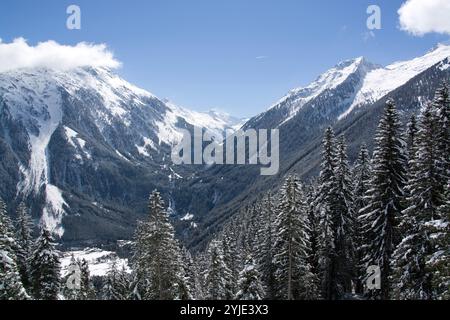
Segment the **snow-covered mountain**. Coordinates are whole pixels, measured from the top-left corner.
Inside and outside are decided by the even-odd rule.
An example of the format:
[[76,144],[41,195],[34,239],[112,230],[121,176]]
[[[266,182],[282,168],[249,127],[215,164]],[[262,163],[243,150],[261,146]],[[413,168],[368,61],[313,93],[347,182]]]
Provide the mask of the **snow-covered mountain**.
[[[344,118],[357,108],[377,101],[384,96],[405,84],[410,80],[426,70],[450,57],[450,45],[439,44],[432,50],[423,56],[406,61],[396,62],[385,67],[369,62],[366,58],[362,57],[342,62],[321,75],[317,79],[307,86],[293,89],[279,101],[270,107],[268,111],[257,116],[249,121],[248,126],[258,126],[258,122],[265,122],[264,118],[270,118],[273,127],[278,127],[288,122],[306,109],[309,113],[314,114],[314,108],[327,115],[331,113],[335,114],[338,109],[337,119],[340,120]],[[333,101],[326,111],[319,109],[323,102]],[[336,95],[340,98],[335,99]]]
[[[59,237],[64,235],[63,218],[73,205],[68,202],[75,192],[79,198],[91,198],[93,204],[97,204],[106,199],[114,203],[117,196],[112,194],[113,189],[119,194],[123,187],[114,179],[118,177],[126,178],[126,172],[106,172],[100,194],[96,184],[98,172],[115,162],[120,163],[121,169],[135,171],[137,166],[146,172],[145,178],[151,177],[169,186],[171,178],[182,177],[170,167],[170,147],[182,137],[180,130],[198,126],[217,132],[236,127],[241,121],[226,114],[213,111],[202,113],[189,110],[160,99],[152,94],[125,81],[109,69],[101,68],[78,68],[67,71],[60,71],[44,68],[15,70],[0,73],[0,113],[1,139],[6,149],[3,159],[10,154],[12,161],[7,167],[14,169],[4,173],[10,184],[6,186],[4,195],[10,201],[24,197],[34,203],[33,199],[42,199],[42,219]],[[131,194],[128,199],[120,199],[119,204],[127,205],[135,199]],[[92,178],[82,174],[91,170]]]

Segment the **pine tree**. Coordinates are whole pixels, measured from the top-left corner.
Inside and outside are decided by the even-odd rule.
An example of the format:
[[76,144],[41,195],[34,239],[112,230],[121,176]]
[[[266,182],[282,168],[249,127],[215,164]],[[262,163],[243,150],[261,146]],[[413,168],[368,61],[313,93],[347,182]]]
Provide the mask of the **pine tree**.
[[199,268],[196,262],[193,258],[190,252],[185,248],[183,248],[182,251],[183,263],[184,273],[186,277],[186,282],[193,299],[202,300],[204,296],[201,280],[199,276],[200,274]]
[[363,222],[359,214],[360,211],[368,205],[366,195],[369,189],[369,184],[371,176],[371,168],[369,152],[366,145],[363,144],[359,153],[353,170],[354,182],[354,200],[355,222],[354,236],[355,254],[355,293],[362,294],[364,290],[363,281],[367,269],[364,266],[364,258],[367,253],[366,249],[367,249],[364,241],[363,226]]
[[209,264],[208,269],[206,275],[206,299],[211,300],[224,300],[229,294],[227,291],[227,279],[230,275],[230,271],[224,261],[223,250],[221,242],[217,240],[213,240],[209,245],[208,253],[209,259]]
[[237,283],[239,275],[239,269],[238,258],[240,255],[238,252],[235,241],[230,233],[232,232],[229,228],[222,236],[222,245],[224,261],[229,271],[229,274],[226,279],[226,300],[232,300],[234,297],[237,290]]
[[322,297],[326,300],[333,300],[338,299],[343,295],[342,288],[339,287],[337,269],[338,271],[337,260],[337,253],[335,245],[336,235],[336,230],[333,206],[337,197],[334,186],[336,179],[335,173],[336,167],[336,157],[337,153],[334,133],[332,129],[328,128],[324,134],[323,144],[321,170],[318,182],[319,183],[315,205],[320,223],[320,232],[319,243],[320,241],[319,256],[320,276]]
[[297,299],[315,299],[317,292],[312,287],[314,283],[310,265],[308,260],[310,247],[308,236],[307,213],[305,200],[300,183],[296,177],[289,176],[282,188],[280,196],[278,214],[276,221],[276,238],[274,248],[275,251],[274,262],[276,269],[275,273],[278,285],[277,298],[290,300]]
[[96,296],[95,295],[95,290],[90,276],[90,272],[88,262],[84,259],[83,259],[79,262],[81,274],[81,289],[79,293],[79,299],[82,300],[95,300]]
[[16,260],[15,251],[17,246],[13,237],[12,227],[11,222],[6,213],[6,205],[0,197],[0,300],[21,300],[30,299],[22,283]]
[[251,254],[249,252],[245,260],[245,265],[243,270],[239,274],[238,286],[239,290],[234,298],[237,300],[262,300],[265,295],[264,289],[261,280],[261,275],[258,270],[256,263]]
[[111,264],[107,273],[105,281],[102,290],[102,300],[128,300],[130,295],[129,288],[129,278],[124,265],[121,267],[120,271],[117,266],[117,262],[114,260]]
[[308,191],[306,196],[307,202],[308,218],[307,222],[309,227],[309,236],[310,249],[309,253],[308,262],[311,267],[311,272],[314,277],[315,282],[313,286],[315,288],[320,288],[319,274],[320,276],[320,267],[319,263],[320,259],[320,223],[319,219],[315,205],[315,200],[317,197],[316,182],[314,181],[311,185]]
[[31,280],[29,262],[32,253],[33,241],[32,233],[34,228],[33,224],[32,219],[23,201],[19,206],[17,210],[16,230],[16,236],[18,248],[17,249],[17,262],[22,281],[25,287],[25,288],[29,289],[31,284]]
[[368,248],[365,260],[367,266],[378,266],[381,271],[381,290],[370,292],[371,298],[389,299],[391,288],[389,278],[391,274],[391,269],[390,265],[393,251],[399,242],[398,225],[398,219],[403,208],[402,203],[404,194],[405,176],[405,167],[406,161],[403,148],[403,142],[400,137],[400,126],[399,117],[393,102],[388,101],[377,131],[375,139],[376,145],[373,158],[373,173],[369,190],[367,194],[369,204],[362,211],[362,216],[365,221],[364,230]]
[[136,244],[134,262],[138,289],[140,298],[147,300],[163,300],[186,299],[187,297],[185,278],[181,262],[181,252],[175,237],[175,233],[165,209],[163,200],[158,192],[154,191],[150,196],[149,203],[149,208],[150,214],[147,221],[139,223],[136,233]]
[[261,223],[258,230],[256,250],[256,254],[258,262],[258,269],[261,275],[261,280],[264,286],[266,295],[265,298],[271,300],[276,298],[276,290],[275,267],[273,261],[274,256],[275,220],[276,209],[275,209],[271,194],[269,193],[263,200],[261,212]]
[[337,148],[335,175],[333,181],[331,193],[335,197],[332,201],[334,244],[336,252],[336,273],[338,274],[337,285],[339,289],[343,294],[348,294],[352,292],[352,282],[354,274],[354,247],[353,243],[354,231],[354,222],[355,220],[353,190],[350,168],[348,163],[346,142],[343,135],[338,141]]
[[43,226],[40,237],[36,241],[35,247],[30,261],[31,279],[33,298],[40,300],[57,300],[60,292],[60,266],[59,253],[56,249],[50,232]]

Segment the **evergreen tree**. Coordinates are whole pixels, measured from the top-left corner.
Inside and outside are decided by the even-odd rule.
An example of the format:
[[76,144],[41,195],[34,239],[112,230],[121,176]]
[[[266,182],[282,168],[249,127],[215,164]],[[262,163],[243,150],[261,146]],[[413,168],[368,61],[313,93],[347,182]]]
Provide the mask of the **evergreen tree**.
[[32,219],[23,201],[19,206],[17,210],[16,230],[17,248],[17,262],[22,281],[25,287],[29,289],[31,284],[31,280],[29,262],[32,253],[33,241],[32,233],[33,231],[33,224]]
[[230,271],[224,261],[224,258],[222,244],[219,240],[213,240],[209,245],[208,253],[209,259],[209,264],[206,276],[206,299],[211,300],[224,300],[230,294],[227,290],[227,279],[230,275]]
[[319,288],[320,286],[319,278],[320,272],[320,267],[319,263],[320,257],[320,223],[319,219],[315,205],[315,200],[317,197],[316,183],[314,181],[310,187],[308,191],[306,196],[307,202],[308,217],[309,233],[309,238],[310,248],[308,262],[311,267],[311,271],[314,276],[315,280],[314,288]]
[[258,268],[261,275],[261,280],[264,286],[266,295],[265,299],[275,299],[276,293],[275,266],[273,262],[274,255],[275,221],[275,209],[271,194],[269,193],[263,200],[263,204],[261,210],[261,223],[258,230],[256,250],[256,254],[258,262]]
[[40,300],[57,300],[60,292],[60,266],[59,253],[56,249],[50,232],[43,226],[40,237],[36,241],[35,247],[30,261],[31,279],[32,290],[34,298]]
[[366,269],[364,266],[364,258],[367,253],[366,246],[364,239],[363,228],[363,222],[358,213],[369,204],[366,195],[369,189],[369,184],[371,176],[371,168],[369,152],[366,145],[363,144],[359,153],[353,170],[354,182],[354,200],[355,222],[354,234],[355,256],[355,293],[360,294],[364,292],[363,280],[366,273]]
[[399,117],[393,102],[388,101],[377,131],[375,139],[376,146],[373,157],[373,172],[369,190],[367,194],[369,204],[362,211],[362,216],[365,221],[364,230],[368,248],[365,260],[367,266],[377,265],[381,271],[381,289],[370,293],[371,298],[389,299],[391,288],[389,277],[391,273],[390,265],[393,251],[399,242],[398,225],[398,219],[403,208],[402,203],[404,194],[405,176],[405,167],[406,161],[403,148],[403,142],[400,137],[400,126]]
[[15,250],[17,246],[13,237],[12,227],[11,222],[6,213],[6,205],[0,197],[0,300],[24,300],[29,298],[21,280],[16,260]]
[[199,267],[198,267],[191,254],[186,248],[183,248],[182,251],[183,263],[184,273],[186,277],[186,282],[193,299],[201,300],[204,296],[202,285],[199,275],[200,275]]
[[239,275],[239,270],[238,257],[240,256],[237,249],[235,241],[230,233],[232,232],[229,228],[222,237],[222,245],[224,261],[227,267],[229,274],[226,279],[226,300],[232,300],[234,297],[237,290],[237,283]]
[[95,291],[90,274],[89,266],[87,261],[83,258],[79,263],[81,274],[81,289],[79,293],[79,299],[82,300],[93,300],[96,298]]
[[238,285],[239,290],[234,298],[237,300],[262,300],[265,295],[264,289],[261,280],[261,276],[256,265],[256,263],[251,254],[247,254],[245,261],[244,269],[240,272],[239,276]]
[[310,247],[308,236],[307,213],[305,201],[300,183],[296,177],[290,175],[287,179],[281,191],[279,203],[278,215],[276,219],[276,232],[274,264],[276,268],[275,273],[278,285],[277,298],[290,300],[297,299],[312,299],[316,297],[317,293],[313,287],[314,283],[310,265],[308,260]]
[[339,287],[338,278],[337,253],[335,245],[336,235],[335,217],[333,207],[337,197],[334,186],[336,182],[335,169],[336,171],[336,157],[337,153],[334,133],[332,129],[328,128],[325,133],[323,141],[322,159],[318,190],[315,205],[320,223],[320,235],[319,240],[320,244],[319,251],[319,256],[320,276],[322,297],[327,300],[333,300],[338,299],[343,295],[342,288]]
[[353,189],[350,169],[347,156],[347,148],[344,136],[339,139],[337,146],[336,167],[331,193],[335,197],[332,201],[334,243],[334,247],[336,252],[336,272],[338,276],[337,281],[337,285],[341,294],[348,294],[352,292],[352,282],[354,274],[354,248],[353,243],[355,214],[354,209]]
[[111,264],[107,273],[104,285],[102,291],[102,300],[127,300],[130,294],[129,289],[129,278],[124,265],[121,267],[120,271],[117,266],[117,262],[114,260]]
[[160,300],[187,299],[185,278],[181,262],[181,252],[175,237],[174,229],[170,222],[166,211],[164,207],[164,203],[159,193],[155,191],[150,195],[149,204],[149,209],[150,213],[148,220],[139,224],[136,234],[136,244],[134,261],[137,283],[140,298],[147,300]]

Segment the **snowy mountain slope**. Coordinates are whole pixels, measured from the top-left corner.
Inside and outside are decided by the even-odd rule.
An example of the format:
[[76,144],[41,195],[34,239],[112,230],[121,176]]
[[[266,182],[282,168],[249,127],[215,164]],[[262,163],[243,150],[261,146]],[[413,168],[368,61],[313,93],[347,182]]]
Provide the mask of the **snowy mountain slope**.
[[[331,115],[337,120],[341,120],[357,108],[377,101],[387,94],[403,85],[416,76],[440,62],[450,57],[450,46],[441,44],[423,56],[411,60],[394,63],[385,67],[369,62],[363,57],[342,62],[324,73],[308,86],[294,89],[263,113],[250,120],[246,127],[261,127],[261,124],[267,125],[271,128],[283,126],[302,112],[307,112],[325,118]],[[324,101],[340,95],[344,98],[338,100],[334,99],[333,104],[326,107],[334,110],[319,110]],[[350,84],[350,88],[346,84]]]
[[382,68],[376,69],[368,73],[365,78],[362,86],[349,109],[344,112],[338,119],[341,119],[352,112],[356,108],[365,104],[375,102],[390,92],[398,88],[406,83],[411,79],[423,72],[434,65],[450,57],[450,46],[439,44],[436,48],[423,56],[407,61],[397,62]]
[[[16,190],[16,198],[45,199],[37,209],[42,212],[41,220],[58,236],[64,236],[63,219],[71,205],[69,200],[73,192],[82,198],[98,197],[125,205],[135,200],[133,195],[117,197],[126,186],[117,186],[116,178],[127,179],[127,172],[111,172],[111,164],[122,167],[122,171],[141,172],[135,176],[152,177],[164,185],[169,185],[174,171],[170,166],[170,147],[182,137],[180,130],[200,126],[218,133],[235,126],[238,121],[228,115],[210,112],[203,113],[191,111],[159,99],[152,94],[127,82],[108,69],[102,68],[80,68],[64,71],[40,68],[15,70],[0,73],[0,102],[3,127],[2,137],[9,145],[11,154],[15,156],[20,170],[18,183],[8,187]],[[20,153],[15,143],[16,130],[20,130],[20,136],[25,136],[27,152]],[[106,171],[100,181],[95,181],[99,174],[102,168]]]
[[288,113],[281,125],[287,122],[295,116],[302,107],[326,91],[335,89],[346,81],[352,74],[357,74],[363,77],[365,76],[373,70],[375,70],[379,67],[368,62],[362,57],[360,57],[355,59],[342,62],[318,77],[314,82],[307,86],[298,88],[292,90],[284,97],[281,100],[271,107],[271,109],[285,109],[287,104]]

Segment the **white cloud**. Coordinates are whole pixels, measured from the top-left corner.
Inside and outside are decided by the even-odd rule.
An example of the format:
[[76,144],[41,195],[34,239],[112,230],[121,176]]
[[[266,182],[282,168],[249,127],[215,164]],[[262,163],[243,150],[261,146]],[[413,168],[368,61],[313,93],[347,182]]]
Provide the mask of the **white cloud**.
[[398,11],[401,29],[417,36],[422,36],[428,33],[433,33],[450,34],[450,0],[407,0]]
[[39,43],[35,46],[30,46],[24,38],[17,38],[10,43],[0,42],[0,72],[22,68],[44,67],[53,69],[64,70],[72,69],[78,67],[84,67],[88,66],[95,67],[105,67],[113,69],[120,67],[120,62],[115,59],[111,51],[110,52],[104,44],[91,44],[83,42],[74,46],[62,45],[54,41],[48,41]]

